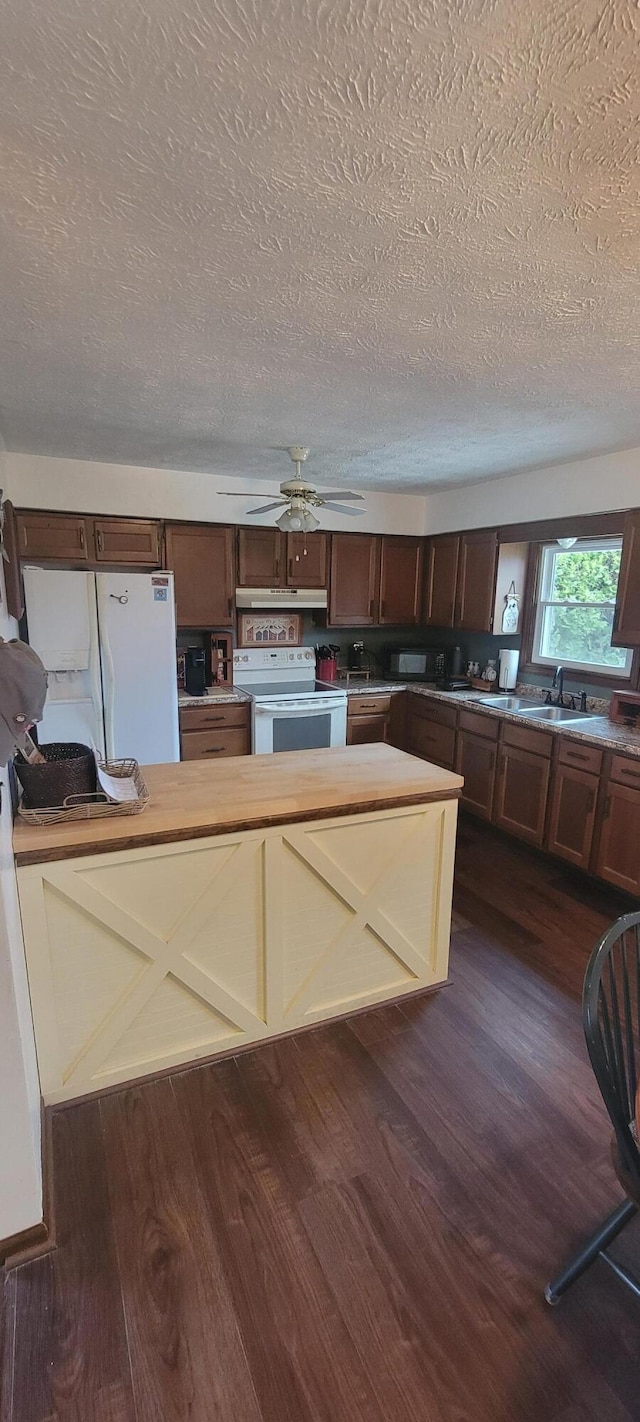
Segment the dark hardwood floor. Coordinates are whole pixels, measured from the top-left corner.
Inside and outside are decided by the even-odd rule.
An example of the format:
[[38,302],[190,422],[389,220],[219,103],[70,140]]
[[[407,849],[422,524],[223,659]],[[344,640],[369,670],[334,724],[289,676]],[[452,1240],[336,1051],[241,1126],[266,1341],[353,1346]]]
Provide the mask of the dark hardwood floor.
[[[1,1422],[326,1422],[625,1422],[640,1418],[640,1303],[599,1263],[554,1311],[543,1302],[543,1285],[571,1249],[622,1196],[609,1162],[609,1128],[582,1044],[578,993],[593,940],[626,905],[607,891],[485,828],[461,823],[450,988],[379,1011],[54,1114],[53,1133],[58,1248],[53,1254],[5,1274],[0,1304]],[[640,1230],[633,1226],[613,1248],[640,1268]]]

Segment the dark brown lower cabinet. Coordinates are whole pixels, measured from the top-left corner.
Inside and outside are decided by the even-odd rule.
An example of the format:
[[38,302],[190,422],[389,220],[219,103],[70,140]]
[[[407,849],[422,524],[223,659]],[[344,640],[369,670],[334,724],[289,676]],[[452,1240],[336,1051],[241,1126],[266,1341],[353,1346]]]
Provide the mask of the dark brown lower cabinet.
[[347,744],[364,744],[387,741],[388,736],[389,716],[384,714],[378,714],[349,716],[347,724]]
[[599,782],[598,776],[566,764],[557,764],[555,771],[551,799],[547,843],[546,848],[552,853],[581,868],[588,869],[591,855]]
[[466,809],[483,818],[491,819],[494,793],[497,747],[495,741],[487,739],[469,731],[459,731],[457,740],[455,766],[455,771],[464,777],[464,786],[462,790],[461,803]]
[[640,895],[640,790],[629,786],[609,781],[605,800],[597,850],[593,867],[595,874],[622,889],[636,895]]
[[543,840],[550,768],[550,762],[546,757],[518,746],[503,744],[501,748],[497,777],[493,820],[499,827],[535,845],[541,845]]
[[456,708],[442,703],[431,702],[426,698],[414,694],[408,696],[408,705],[406,732],[406,748],[410,753],[432,762],[446,769],[453,770],[455,759],[455,749],[457,712]]

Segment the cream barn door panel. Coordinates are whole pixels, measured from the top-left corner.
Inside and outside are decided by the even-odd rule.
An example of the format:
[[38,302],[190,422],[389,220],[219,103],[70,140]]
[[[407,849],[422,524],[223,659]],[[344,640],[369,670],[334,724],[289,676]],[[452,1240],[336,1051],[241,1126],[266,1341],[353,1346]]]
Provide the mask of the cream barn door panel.
[[445,802],[87,857],[19,869],[18,877],[42,1089],[47,1104],[67,1100],[161,1070],[239,1047],[443,981],[447,974],[453,861],[457,802]]

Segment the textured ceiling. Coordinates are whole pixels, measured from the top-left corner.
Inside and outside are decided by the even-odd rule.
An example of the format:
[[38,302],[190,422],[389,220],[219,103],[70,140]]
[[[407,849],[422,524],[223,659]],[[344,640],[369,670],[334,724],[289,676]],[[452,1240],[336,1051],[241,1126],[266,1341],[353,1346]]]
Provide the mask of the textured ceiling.
[[638,123],[640,10],[633,0],[178,0],[1,0],[0,131],[3,196],[0,208],[2,308],[0,426],[8,448],[89,459],[285,478],[279,447],[304,441],[316,452],[307,469],[320,479],[402,490],[453,484],[640,442]]

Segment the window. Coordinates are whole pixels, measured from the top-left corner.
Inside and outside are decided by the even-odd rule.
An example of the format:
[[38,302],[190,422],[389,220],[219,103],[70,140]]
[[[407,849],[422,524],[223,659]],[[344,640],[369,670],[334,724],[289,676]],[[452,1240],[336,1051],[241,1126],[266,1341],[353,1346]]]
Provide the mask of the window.
[[542,547],[539,586],[533,645],[533,661],[551,666],[561,665],[581,671],[609,674],[614,678],[628,678],[631,673],[633,651],[611,646],[611,639],[622,544],[622,538],[580,539],[569,549],[564,549],[556,542]]

